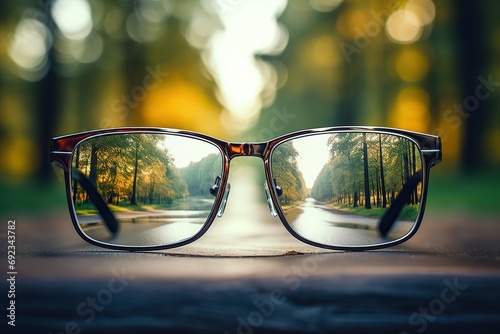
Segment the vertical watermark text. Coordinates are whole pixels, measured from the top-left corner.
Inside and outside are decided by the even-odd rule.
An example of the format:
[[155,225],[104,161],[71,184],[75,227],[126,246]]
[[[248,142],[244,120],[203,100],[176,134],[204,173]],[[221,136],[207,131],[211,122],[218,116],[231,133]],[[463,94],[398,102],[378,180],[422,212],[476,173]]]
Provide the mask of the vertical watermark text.
[[16,323],[16,279],[17,275],[16,262],[16,220],[8,220],[7,225],[7,273],[6,271],[8,287],[7,296],[8,300],[7,315],[7,322],[9,326],[15,327]]

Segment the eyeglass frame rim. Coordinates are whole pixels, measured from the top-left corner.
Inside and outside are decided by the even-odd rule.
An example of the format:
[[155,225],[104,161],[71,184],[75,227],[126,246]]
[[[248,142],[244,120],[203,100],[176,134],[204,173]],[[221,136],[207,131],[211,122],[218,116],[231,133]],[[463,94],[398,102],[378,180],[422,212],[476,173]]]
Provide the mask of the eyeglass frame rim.
[[[301,130],[282,135],[268,141],[256,142],[228,142],[212,136],[197,132],[170,128],[150,127],[127,127],[93,130],[55,137],[51,140],[50,153],[50,159],[53,165],[63,169],[68,206],[74,228],[82,239],[93,245],[109,249],[131,251],[147,251],[162,250],[180,247],[194,242],[206,233],[212,224],[222,203],[229,177],[231,159],[242,156],[254,156],[263,159],[266,180],[271,198],[281,222],[287,230],[297,239],[307,244],[324,249],[357,251],[381,249],[391,247],[404,242],[411,238],[417,231],[422,221],[426,204],[430,168],[442,161],[442,142],[438,136],[395,128],[387,127],[355,126],[336,126]],[[411,230],[402,237],[397,239],[373,245],[341,246],[333,246],[320,243],[304,238],[293,229],[288,222],[279,201],[279,197],[273,184],[272,165],[271,157],[276,147],[285,142],[296,139],[313,135],[337,133],[370,133],[394,135],[408,139],[415,144],[419,151],[422,164],[422,186],[419,211]],[[143,133],[173,135],[201,140],[215,146],[220,152],[222,156],[222,166],[220,187],[222,191],[218,192],[209,215],[201,229],[193,236],[175,243],[164,245],[142,246],[128,246],[111,244],[93,239],[86,235],[81,229],[72,198],[72,188],[71,165],[75,148],[83,141],[96,137],[120,134],[133,134]]]

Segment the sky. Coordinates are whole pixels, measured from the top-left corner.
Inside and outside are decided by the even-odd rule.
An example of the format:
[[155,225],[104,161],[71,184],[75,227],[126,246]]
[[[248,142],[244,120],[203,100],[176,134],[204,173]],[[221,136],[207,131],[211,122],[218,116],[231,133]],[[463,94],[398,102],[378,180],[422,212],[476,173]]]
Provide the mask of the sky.
[[184,137],[171,135],[173,136],[165,136],[164,143],[169,153],[174,159],[174,163],[177,168],[182,168],[188,166],[192,162],[198,162],[208,155],[216,153],[220,154],[220,152],[216,146],[203,141]]
[[330,135],[317,135],[315,136],[303,137],[292,141],[294,147],[298,153],[297,163],[306,183],[307,188],[312,188],[313,184],[322,168],[326,164],[329,157],[329,151],[327,143]]

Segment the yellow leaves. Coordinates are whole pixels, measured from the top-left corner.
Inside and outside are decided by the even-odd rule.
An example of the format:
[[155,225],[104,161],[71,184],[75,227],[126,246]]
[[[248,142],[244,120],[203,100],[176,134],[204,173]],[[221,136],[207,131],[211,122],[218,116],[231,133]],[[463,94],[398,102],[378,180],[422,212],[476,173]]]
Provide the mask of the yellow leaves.
[[0,160],[0,174],[7,180],[13,180],[10,178],[21,178],[33,173],[37,165],[35,162],[37,161],[39,156],[36,149],[34,142],[28,138],[23,136],[13,136],[15,137],[10,137],[6,140],[0,141],[0,150],[2,157]]
[[215,136],[223,136],[223,131],[220,120],[221,107],[200,85],[190,81],[184,77],[176,74],[172,74],[167,77],[163,83],[149,93],[142,107],[140,118],[143,125],[150,126],[167,127],[185,129],[211,134]]
[[486,151],[489,152],[490,158],[492,162],[496,163],[500,163],[500,129],[492,129],[487,135],[488,140],[486,142],[487,144]]
[[389,121],[392,126],[399,128],[422,132],[427,132],[430,120],[430,115],[429,110],[430,98],[427,92],[421,88],[416,86],[410,86],[401,90],[398,95],[389,116]]
[[20,179],[29,175],[35,171],[40,157],[33,139],[29,135],[29,129],[25,129],[25,123],[29,121],[29,115],[20,101],[13,96],[0,96],[0,122],[1,126],[0,131],[6,131],[0,134],[0,174],[2,178],[9,181],[13,181],[13,178]]
[[428,58],[418,49],[409,47],[404,49],[396,56],[395,67],[396,72],[400,78],[408,82],[416,82],[422,80],[427,74],[430,66]]

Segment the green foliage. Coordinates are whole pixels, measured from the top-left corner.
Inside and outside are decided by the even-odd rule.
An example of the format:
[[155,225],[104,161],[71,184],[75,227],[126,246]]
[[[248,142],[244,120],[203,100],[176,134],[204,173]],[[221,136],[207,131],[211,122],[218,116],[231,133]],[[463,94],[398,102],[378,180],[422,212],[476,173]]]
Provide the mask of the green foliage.
[[191,163],[190,165],[180,170],[180,174],[186,181],[190,195],[195,196],[210,196],[209,190],[213,186],[217,176],[221,176],[222,170],[222,162],[220,154],[215,154],[215,153],[207,156],[200,161]]
[[276,180],[277,185],[281,186],[283,190],[283,194],[280,198],[280,202],[284,205],[303,200],[307,197],[308,193],[303,176],[298,167],[297,162],[297,158],[298,154],[291,142],[286,142],[279,145],[274,151],[271,159],[273,176]]
[[316,199],[323,202],[328,201],[334,198],[335,194],[333,190],[332,179],[333,181],[332,169],[329,164],[325,164],[321,170],[311,190],[311,196]]
[[[334,206],[334,208],[348,213],[357,215],[362,216],[376,218],[380,218],[383,216],[387,209],[379,207],[375,207],[370,209],[366,209],[365,207],[361,206],[355,208],[345,205],[340,206]],[[418,213],[419,207],[418,205],[409,205],[404,207],[398,217],[398,220],[405,221],[414,221],[416,218]]]
[[[363,133],[342,133],[333,135],[329,138],[328,143],[330,158],[319,174],[312,188],[311,196],[319,201],[328,202],[333,202],[355,208],[363,206],[369,211],[372,207],[384,208],[396,197],[409,178],[422,168],[419,154],[413,143],[404,138],[392,135]],[[409,204],[418,204],[420,200],[421,184],[413,192],[409,200]]]
[[[103,136],[90,139],[83,142],[79,145],[73,160],[73,168],[77,168],[88,177],[95,185],[98,191],[107,203],[117,205],[127,202],[133,205],[170,203],[174,200],[185,197],[188,193],[186,182],[181,178],[178,169],[173,165],[173,160],[168,151],[161,143],[165,136],[148,134],[115,135]],[[73,183],[73,198],[75,202],[80,204],[89,201],[88,196],[77,183]]]

